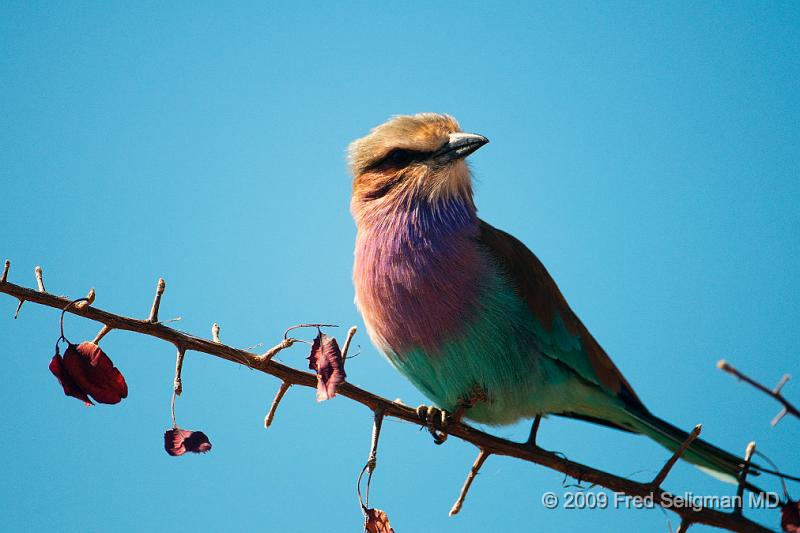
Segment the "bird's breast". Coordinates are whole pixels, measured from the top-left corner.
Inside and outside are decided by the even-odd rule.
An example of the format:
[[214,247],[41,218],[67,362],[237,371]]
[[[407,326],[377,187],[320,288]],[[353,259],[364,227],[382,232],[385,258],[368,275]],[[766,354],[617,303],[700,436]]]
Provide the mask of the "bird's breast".
[[381,349],[401,353],[408,347],[421,347],[433,353],[444,340],[458,333],[465,322],[474,317],[489,269],[486,260],[480,253],[469,231],[451,232],[444,235],[428,234],[424,236],[402,235],[360,229],[355,250],[354,280],[357,303],[373,340]]
[[[473,240],[468,239],[451,249],[400,253],[386,243],[371,247],[369,242],[358,242],[356,249],[355,278],[357,301],[372,340],[395,367],[440,407],[451,410],[477,389],[488,398],[469,411],[468,416],[474,420],[495,424],[507,423],[543,411],[540,405],[529,400],[546,371],[536,349],[534,320],[525,304]],[[542,394],[542,401],[548,401],[548,396]]]

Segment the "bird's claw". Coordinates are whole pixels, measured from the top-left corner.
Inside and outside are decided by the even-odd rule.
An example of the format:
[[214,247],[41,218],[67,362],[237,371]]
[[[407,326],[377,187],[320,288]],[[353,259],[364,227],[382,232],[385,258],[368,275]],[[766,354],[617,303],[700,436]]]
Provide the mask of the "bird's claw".
[[416,410],[418,416],[425,424],[432,436],[435,444],[440,445],[444,443],[448,438],[448,434],[440,428],[444,428],[450,421],[451,417],[448,412],[437,408],[433,406],[420,405]]
[[447,441],[448,435],[445,430],[448,425],[461,422],[467,410],[479,403],[489,401],[489,395],[483,387],[476,385],[467,397],[461,400],[453,413],[432,406],[420,405],[416,410],[418,416],[422,420],[433,437],[435,444],[439,445]]

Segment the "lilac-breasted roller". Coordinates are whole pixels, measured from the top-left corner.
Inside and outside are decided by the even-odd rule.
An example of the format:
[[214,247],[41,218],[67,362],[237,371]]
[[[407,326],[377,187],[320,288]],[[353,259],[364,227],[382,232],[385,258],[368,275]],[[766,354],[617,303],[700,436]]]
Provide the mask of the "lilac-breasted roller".
[[[392,118],[349,146],[349,163],[354,178],[351,208],[358,230],[355,248],[354,279],[357,303],[373,343],[403,375],[443,410],[453,412],[468,405],[462,416],[484,424],[500,425],[548,414],[577,418],[650,437],[670,450],[676,450],[688,434],[650,413],[613,362],[569,306],[543,264],[522,242],[478,218],[474,202],[471,177],[465,158],[489,141],[484,136],[461,132],[458,123],[449,116],[429,113]],[[697,439],[682,457],[704,469],[735,479],[742,469],[742,459]]]

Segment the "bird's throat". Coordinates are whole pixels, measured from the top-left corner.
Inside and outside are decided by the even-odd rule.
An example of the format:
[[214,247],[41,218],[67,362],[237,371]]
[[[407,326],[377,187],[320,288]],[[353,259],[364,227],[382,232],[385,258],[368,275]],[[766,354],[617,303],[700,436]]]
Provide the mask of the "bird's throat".
[[435,205],[424,202],[386,206],[383,211],[376,205],[374,212],[362,214],[358,221],[358,233],[355,252],[354,280],[357,302],[374,342],[383,349],[401,353],[410,347],[420,347],[434,351],[444,336],[457,332],[472,315],[477,303],[488,266],[475,241],[479,231],[477,216],[472,202],[452,200]]

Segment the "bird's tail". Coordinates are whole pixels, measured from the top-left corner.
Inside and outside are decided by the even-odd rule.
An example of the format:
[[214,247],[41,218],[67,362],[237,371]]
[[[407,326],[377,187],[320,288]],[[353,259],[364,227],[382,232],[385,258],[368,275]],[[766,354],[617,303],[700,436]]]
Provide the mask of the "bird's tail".
[[[611,404],[602,402],[609,397],[596,395],[583,403],[583,409],[579,412],[560,412],[558,415],[587,421],[646,436],[673,452],[678,451],[689,437],[689,433],[655,416],[640,404],[628,403],[622,406],[618,400]],[[706,473],[725,482],[738,483],[744,468],[745,460],[743,456],[737,456],[697,437],[681,454],[681,458],[693,464]],[[785,480],[800,482],[800,476],[783,473],[773,464],[774,469],[766,468],[752,460],[748,470],[748,477],[769,474]],[[764,492],[748,481],[745,486],[753,492]],[[755,453],[766,458],[762,453]]]
[[[698,438],[684,451],[681,457],[711,475],[726,482],[736,483],[744,466],[744,459]],[[673,452],[677,451],[689,437],[688,433],[646,411],[637,411],[626,410],[630,416],[629,423],[634,431],[647,436]],[[758,474],[761,468],[756,465],[751,465],[753,474]]]

